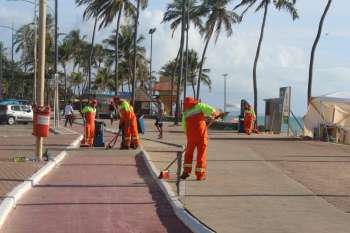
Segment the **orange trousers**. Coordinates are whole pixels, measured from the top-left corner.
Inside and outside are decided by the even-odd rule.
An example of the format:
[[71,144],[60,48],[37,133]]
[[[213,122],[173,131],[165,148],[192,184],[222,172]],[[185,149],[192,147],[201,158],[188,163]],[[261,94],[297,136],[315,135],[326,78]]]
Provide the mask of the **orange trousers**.
[[254,116],[250,114],[246,114],[244,118],[244,129],[246,134],[250,135],[252,132],[254,128],[254,124],[255,118]]
[[131,138],[132,138],[135,146],[139,146],[139,137],[137,125],[137,119],[135,115],[135,114],[131,113],[129,119],[122,120],[125,122],[129,122],[129,125],[126,125],[123,130],[123,131],[125,138],[125,146],[130,147],[131,142]]
[[185,155],[184,168],[184,173],[190,174],[192,170],[192,166],[193,160],[194,151],[197,147],[197,155],[195,173],[198,179],[201,179],[205,177],[206,173],[206,157],[208,141],[207,137],[189,137],[188,135],[187,139],[187,143]]
[[84,138],[81,143],[84,144],[93,145],[94,136],[95,132],[95,123],[93,122],[87,122],[85,123],[84,132]]

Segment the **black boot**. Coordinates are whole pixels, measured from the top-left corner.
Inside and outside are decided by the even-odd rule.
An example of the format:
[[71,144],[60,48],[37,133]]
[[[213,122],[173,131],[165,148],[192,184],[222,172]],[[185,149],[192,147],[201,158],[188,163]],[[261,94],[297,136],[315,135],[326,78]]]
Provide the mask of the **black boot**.
[[190,175],[190,174],[183,172],[180,178],[184,180],[186,180]]

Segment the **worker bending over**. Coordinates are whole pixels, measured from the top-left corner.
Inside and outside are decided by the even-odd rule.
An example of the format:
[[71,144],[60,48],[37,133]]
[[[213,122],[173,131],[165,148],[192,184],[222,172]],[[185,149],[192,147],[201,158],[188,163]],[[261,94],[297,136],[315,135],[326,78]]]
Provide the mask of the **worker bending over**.
[[93,146],[93,143],[95,131],[95,127],[96,109],[97,101],[94,99],[89,101],[88,105],[83,108],[82,113],[85,120],[85,124],[84,137],[81,143],[82,145]]
[[122,130],[124,136],[124,140],[123,141],[120,149],[129,149],[130,147],[131,142],[131,138],[133,138],[133,148],[135,149],[139,147],[139,138],[137,124],[137,119],[132,107],[126,100],[123,100],[116,96],[113,96],[113,101],[115,105],[119,112],[120,118],[119,128]]
[[192,97],[187,97],[184,102],[184,111],[182,117],[182,125],[187,137],[187,142],[184,165],[184,170],[181,178],[184,179],[188,178],[190,175],[192,170],[193,154],[196,147],[197,149],[197,157],[196,164],[195,173],[197,180],[204,180],[206,173],[206,156],[208,140],[208,135],[206,121],[206,117],[210,117],[215,118],[219,116],[219,115],[214,108],[204,103],[200,103]]

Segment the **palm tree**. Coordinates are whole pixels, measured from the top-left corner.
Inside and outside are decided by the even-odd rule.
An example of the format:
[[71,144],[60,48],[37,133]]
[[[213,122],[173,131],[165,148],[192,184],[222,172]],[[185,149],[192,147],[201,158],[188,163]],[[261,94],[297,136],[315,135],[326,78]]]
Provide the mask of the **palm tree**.
[[[176,30],[181,24],[183,15],[182,13],[182,9],[184,2],[183,0],[173,0],[173,2],[167,5],[167,8],[165,13],[163,17],[163,23],[167,22],[171,22],[170,27],[172,30],[172,36],[173,36]],[[193,26],[200,27],[202,24],[201,16],[203,15],[202,9],[199,4],[197,0],[189,0],[189,5],[185,7],[187,8],[184,10],[189,11],[189,21],[195,25]]]
[[100,20],[101,18],[101,23],[99,28],[106,27],[110,25],[117,16],[117,23],[115,32],[116,36],[115,45],[115,77],[114,75],[115,83],[115,93],[117,96],[118,88],[118,63],[119,65],[118,56],[119,47],[118,40],[121,17],[124,10],[124,14],[126,18],[131,15],[135,15],[135,7],[130,0],[100,0],[93,3],[93,8],[98,12]]
[[[194,50],[189,50],[188,74],[188,78],[187,80],[184,76],[181,81],[181,86],[183,87],[187,86],[188,82],[192,86],[193,96],[194,97],[196,97],[196,90],[195,88],[197,83],[197,79],[199,72],[200,67],[200,63],[197,52]],[[161,75],[166,77],[177,78],[180,76],[180,70],[176,68],[176,59],[169,61],[162,67],[160,72],[158,73]],[[212,82],[209,76],[210,70],[206,68],[202,70],[201,82],[205,85],[211,90],[211,86]],[[184,56],[185,54],[187,52],[184,52]],[[184,69],[186,69],[185,66]],[[173,71],[176,70],[176,72]],[[186,81],[186,86],[185,84]]]
[[[178,63],[177,59],[180,59],[180,67],[184,66],[183,56],[183,52],[185,31],[188,31],[188,27],[191,21],[196,27],[201,27],[202,24],[201,17],[203,14],[202,8],[198,5],[196,0],[173,0],[173,3],[168,4],[167,9],[163,17],[163,22],[171,22],[170,26],[173,31],[173,36],[180,23],[181,25],[181,37],[180,46],[177,58],[175,62],[176,67]],[[177,92],[176,109],[175,124],[177,124],[179,119],[180,101],[180,88],[181,80],[183,75],[183,71],[187,71],[180,68],[181,72],[180,76],[177,80]],[[172,78],[172,88],[174,81]],[[185,11],[187,13],[185,16]]]
[[[199,60],[197,52],[194,50],[189,50],[188,55],[189,56],[188,61],[188,79],[184,79],[182,82],[186,81],[190,83],[192,87],[193,95],[194,99],[196,97],[196,93],[195,89],[197,82],[197,78],[199,74],[199,72],[201,68],[201,63]],[[202,71],[200,81],[205,85],[211,90],[211,85],[212,83],[210,77],[209,78],[210,69],[206,68],[203,68]]]
[[[268,8],[272,1],[270,0],[241,0],[241,2],[234,8],[236,9],[240,7],[247,6],[248,4],[248,7],[243,11],[242,18],[244,13],[256,3],[258,5],[255,11],[256,12],[263,9],[264,10],[263,17],[259,40],[254,61],[253,72],[253,77],[254,99],[254,110],[257,115],[258,102],[257,91],[257,67],[260,54],[261,47],[264,35],[264,33],[266,22],[268,10]],[[298,15],[297,11],[295,7],[296,0],[274,0],[273,3],[275,7],[279,10],[284,9],[291,14],[293,20],[297,19]]]
[[105,91],[110,89],[113,88],[112,76],[113,76],[108,68],[101,68],[103,69],[99,69],[96,76],[96,82],[95,80],[96,89],[101,91]]
[[84,20],[87,20],[91,18],[94,18],[94,24],[92,38],[90,50],[90,53],[88,66],[88,83],[89,97],[91,94],[91,70],[92,62],[94,54],[94,44],[96,31],[96,27],[98,22],[99,12],[97,8],[95,7],[95,3],[99,1],[93,0],[76,0],[76,2],[77,6],[86,5],[87,5],[83,15]]
[[228,37],[232,35],[233,32],[232,25],[239,22],[239,16],[235,13],[231,11],[227,10],[228,5],[232,0],[204,0],[202,7],[205,13],[206,11],[207,19],[200,33],[204,36],[206,42],[204,48],[202,55],[198,77],[197,90],[197,100],[200,96],[200,88],[203,66],[205,61],[205,57],[209,43],[213,35],[215,34],[215,43],[216,43],[223,27]]
[[318,31],[314,42],[312,48],[310,59],[309,71],[308,90],[307,103],[309,104],[311,100],[312,94],[312,86],[313,74],[314,58],[317,46],[321,36],[324,22],[326,16],[328,12],[332,2],[332,0],[328,0],[328,2],[325,8],[319,23]]
[[132,92],[131,103],[133,107],[135,103],[135,94],[137,75],[137,46],[138,32],[138,28],[139,18],[140,8],[144,9],[146,8],[148,4],[148,0],[134,0],[137,1],[136,14],[134,25],[134,54],[133,58],[134,60],[132,84]]
[[72,45],[69,40],[64,39],[62,44],[60,45],[58,49],[59,51],[59,61],[61,64],[63,69],[64,77],[64,100],[66,104],[67,96],[67,67],[68,63],[72,58],[74,51]]
[[[125,80],[126,79],[130,92],[131,88],[130,88],[133,75],[133,64],[134,56],[133,39],[134,35],[133,30],[133,26],[130,24],[120,26],[120,33],[118,37],[119,50],[118,57],[119,62],[120,66],[118,79]],[[137,40],[137,47],[136,51],[137,65],[143,66],[146,60],[146,49],[141,45],[145,39],[143,35],[140,35]],[[114,31],[111,36],[103,41],[107,48],[107,52],[110,54],[115,54],[115,46],[116,35]],[[143,67],[139,67],[138,70]],[[122,83],[122,89],[123,87],[123,81]]]

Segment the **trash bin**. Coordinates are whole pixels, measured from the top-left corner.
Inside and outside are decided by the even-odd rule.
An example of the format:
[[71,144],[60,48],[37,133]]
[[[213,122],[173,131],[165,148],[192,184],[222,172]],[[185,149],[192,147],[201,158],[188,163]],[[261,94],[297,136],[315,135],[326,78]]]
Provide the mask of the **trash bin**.
[[94,147],[105,147],[104,136],[104,128],[105,124],[104,122],[96,121],[95,122],[95,128],[94,143]]
[[244,116],[240,115],[239,118],[238,132],[241,133],[245,133],[244,126]]
[[138,116],[137,122],[138,126],[138,131],[140,134],[144,134],[145,132],[145,126],[144,119],[144,115],[140,115],[142,116]]

